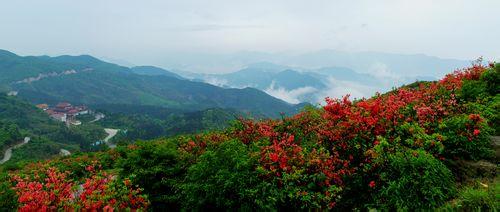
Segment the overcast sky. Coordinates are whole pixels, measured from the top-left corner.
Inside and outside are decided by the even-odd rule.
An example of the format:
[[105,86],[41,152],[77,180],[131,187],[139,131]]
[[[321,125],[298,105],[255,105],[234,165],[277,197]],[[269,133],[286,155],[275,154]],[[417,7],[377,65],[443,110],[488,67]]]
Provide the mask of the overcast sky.
[[36,55],[87,54],[124,60],[137,64],[158,64],[162,56],[178,52],[211,52],[224,53],[242,51],[287,52],[305,52],[323,49],[332,49],[350,51],[377,51],[393,53],[420,53],[442,57],[470,60],[482,55],[494,59],[500,59],[500,0],[416,0],[412,1],[398,0],[326,0],[322,1],[266,0],[239,1],[235,0],[174,0],[144,0],[140,1],[116,0],[90,0],[80,1],[60,0],[2,1],[0,8],[0,48],[24,55]]

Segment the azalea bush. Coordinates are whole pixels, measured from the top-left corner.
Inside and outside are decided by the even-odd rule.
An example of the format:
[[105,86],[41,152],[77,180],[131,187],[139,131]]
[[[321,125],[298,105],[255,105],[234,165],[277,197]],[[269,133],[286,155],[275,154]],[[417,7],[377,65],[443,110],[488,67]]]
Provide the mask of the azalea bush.
[[390,209],[430,209],[438,207],[443,204],[455,193],[455,186],[452,173],[440,160],[435,158],[424,150],[399,149],[395,150],[385,141],[375,148],[378,154],[375,163],[379,165],[380,174],[368,185],[371,187],[375,203],[372,207]]
[[65,164],[67,160],[58,160],[43,164],[39,163],[30,164],[22,170],[10,174],[11,178],[12,190],[15,191],[19,211],[54,211],[62,209],[65,210],[87,210],[138,209],[146,209],[148,205],[147,197],[141,194],[142,189],[132,185],[129,179],[117,179],[116,176],[104,171],[98,161],[92,161],[90,165],[85,164],[88,158],[84,157],[82,158],[73,158],[74,162],[83,165],[86,172],[83,178],[71,178],[71,171],[62,171],[52,164]]

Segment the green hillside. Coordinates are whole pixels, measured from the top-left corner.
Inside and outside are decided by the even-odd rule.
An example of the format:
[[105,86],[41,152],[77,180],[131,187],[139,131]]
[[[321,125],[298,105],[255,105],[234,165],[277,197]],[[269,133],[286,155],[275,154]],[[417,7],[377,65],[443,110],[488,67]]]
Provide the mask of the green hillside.
[[[263,92],[256,89],[225,89],[207,84],[180,79],[171,76],[135,74],[131,69],[104,62],[90,56],[30,57],[21,57],[3,50],[0,54],[0,82],[5,90],[13,90],[18,91],[20,96],[34,103],[55,103],[59,101],[67,101],[75,103],[91,105],[111,104],[149,105],[195,111],[211,108],[228,108],[270,117],[278,117],[281,112],[292,114],[297,112],[299,108],[283,101],[270,96]],[[30,76],[37,78],[29,80]]]
[[92,143],[103,138],[105,134],[102,127],[90,124],[85,124],[81,126],[66,127],[63,123],[50,119],[48,115],[33,105],[18,98],[6,96],[5,94],[0,93],[0,131],[1,139],[0,148],[3,149],[21,141],[25,137],[31,137],[30,143],[18,149],[14,150],[11,162],[22,160],[42,159],[57,155],[62,148],[72,151],[92,151],[100,149],[92,146]]

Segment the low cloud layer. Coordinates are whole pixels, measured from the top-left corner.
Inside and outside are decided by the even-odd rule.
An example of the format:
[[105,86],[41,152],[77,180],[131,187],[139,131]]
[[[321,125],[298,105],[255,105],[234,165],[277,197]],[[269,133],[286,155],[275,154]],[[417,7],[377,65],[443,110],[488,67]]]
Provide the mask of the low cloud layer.
[[294,89],[288,90],[282,87],[276,86],[274,82],[264,91],[268,94],[272,96],[283,100],[290,103],[295,104],[303,102],[311,102],[309,103],[324,105],[326,97],[335,98],[342,98],[343,96],[350,95],[350,98],[353,99],[368,98],[372,96],[377,92],[382,92],[388,90],[383,88],[363,85],[357,82],[338,80],[332,77],[329,77],[326,83],[328,87],[320,90],[316,88],[308,86]]
[[381,92],[384,88],[363,85],[363,84],[357,82],[338,80],[332,77],[328,77],[327,82],[328,88],[317,94],[317,103],[324,104],[326,97],[335,98],[342,98],[343,96],[350,95],[350,98],[353,99],[368,98],[372,96],[377,92]]
[[286,88],[279,87],[275,85],[275,82],[271,82],[273,83],[265,90],[264,91],[268,94],[272,96],[293,104],[297,104],[303,102],[306,95],[313,95],[319,91],[315,88],[308,86],[298,88],[290,90],[284,89]]

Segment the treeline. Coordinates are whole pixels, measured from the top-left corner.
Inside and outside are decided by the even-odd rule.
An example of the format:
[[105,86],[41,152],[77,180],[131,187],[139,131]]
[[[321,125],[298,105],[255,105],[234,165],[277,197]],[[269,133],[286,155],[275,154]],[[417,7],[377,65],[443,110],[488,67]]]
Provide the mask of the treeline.
[[[152,106],[128,105],[109,105],[105,107],[98,106],[107,117],[98,122],[101,126],[112,128],[122,129],[121,133],[115,138],[115,141],[122,142],[132,142],[136,140],[147,140],[162,137],[196,133],[212,130],[219,130],[229,126],[230,122],[240,118],[249,116],[235,110],[215,108],[198,111],[184,111]],[[114,113],[106,112],[110,110]]]

